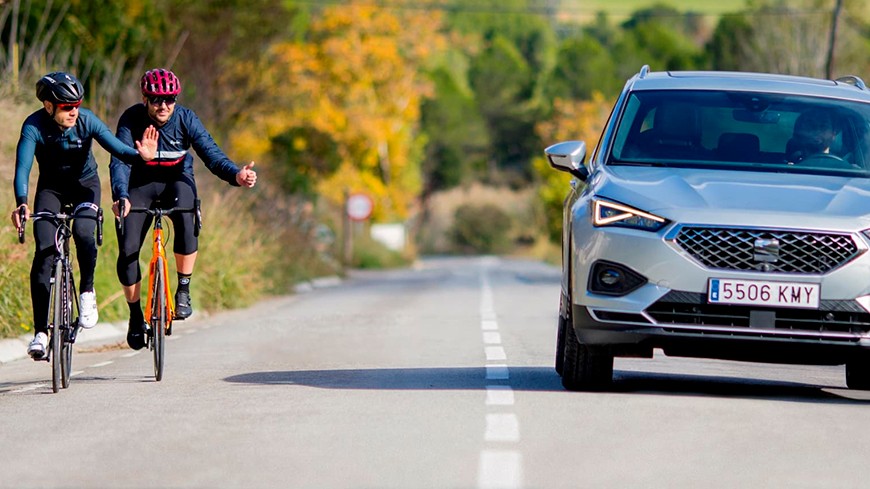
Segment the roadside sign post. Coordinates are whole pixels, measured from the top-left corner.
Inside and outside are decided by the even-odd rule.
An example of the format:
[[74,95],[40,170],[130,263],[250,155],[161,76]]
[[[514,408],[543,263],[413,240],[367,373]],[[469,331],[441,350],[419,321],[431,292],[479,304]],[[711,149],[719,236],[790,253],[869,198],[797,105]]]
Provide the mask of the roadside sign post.
[[352,261],[353,233],[353,223],[366,221],[371,215],[374,207],[374,203],[371,197],[363,193],[351,193],[345,188],[344,195],[343,232],[342,261],[345,268],[349,267]]

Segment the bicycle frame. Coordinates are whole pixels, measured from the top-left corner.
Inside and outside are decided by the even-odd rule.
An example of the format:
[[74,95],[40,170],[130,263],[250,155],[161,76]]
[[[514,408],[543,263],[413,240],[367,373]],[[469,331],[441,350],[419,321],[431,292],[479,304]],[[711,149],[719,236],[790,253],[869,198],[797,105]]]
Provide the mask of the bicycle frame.
[[[169,281],[169,272],[166,259],[165,244],[163,235],[162,216],[154,216],[154,225],[152,229],[153,242],[152,247],[152,254],[149,266],[149,277],[147,301],[145,305],[145,317],[150,320],[154,318],[156,312],[153,307],[154,303],[155,282],[158,275],[162,275],[162,279],[164,285],[163,289],[166,301],[166,330],[171,330],[171,324],[174,314],[174,300],[169,292],[169,288],[165,286]],[[163,266],[158,266],[161,259],[162,259]]]

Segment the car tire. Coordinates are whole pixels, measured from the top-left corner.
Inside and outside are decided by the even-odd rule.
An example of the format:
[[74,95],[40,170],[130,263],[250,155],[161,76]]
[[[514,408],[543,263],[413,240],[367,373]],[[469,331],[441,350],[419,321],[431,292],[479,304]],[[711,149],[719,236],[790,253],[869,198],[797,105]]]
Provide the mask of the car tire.
[[606,346],[593,346],[580,343],[574,330],[570,309],[568,309],[568,317],[565,321],[564,350],[562,380],[563,387],[571,391],[588,391],[605,390],[611,385],[613,374],[613,356]]
[[[558,315],[556,348],[555,355],[555,370],[560,376],[563,375],[564,368],[565,344],[565,336],[568,322],[562,313],[564,307],[561,307]],[[563,304],[567,302],[564,295],[560,293],[560,299]]]
[[846,383],[849,389],[866,390],[870,390],[870,358],[861,358],[847,362],[845,367],[846,377]]

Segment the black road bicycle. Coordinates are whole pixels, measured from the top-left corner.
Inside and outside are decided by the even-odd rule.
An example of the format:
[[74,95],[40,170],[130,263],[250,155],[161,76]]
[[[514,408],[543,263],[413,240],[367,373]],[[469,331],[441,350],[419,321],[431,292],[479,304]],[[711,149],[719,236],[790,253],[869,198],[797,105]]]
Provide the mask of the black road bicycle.
[[[96,221],[96,242],[99,247],[102,243],[102,228],[103,216],[102,209],[98,208],[97,216],[80,214],[78,207],[74,211],[72,206],[64,206],[59,213],[44,211],[31,214],[32,221],[49,220],[56,226],[55,239],[56,254],[50,284],[50,295],[48,315],[49,323],[49,348],[42,360],[50,362],[52,366],[52,389],[55,394],[61,388],[68,388],[72,366],[73,345],[80,329],[79,318],[79,300],[76,290],[72,265],[70,256],[71,224],[75,219],[91,219]],[[25,243],[25,222],[24,209],[18,211],[22,224],[18,231],[19,243]]]

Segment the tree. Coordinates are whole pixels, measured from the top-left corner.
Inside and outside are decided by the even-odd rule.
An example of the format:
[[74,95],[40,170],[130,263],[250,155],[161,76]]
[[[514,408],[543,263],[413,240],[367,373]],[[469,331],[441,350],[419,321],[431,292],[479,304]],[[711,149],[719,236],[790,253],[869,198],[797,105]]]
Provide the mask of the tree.
[[508,39],[496,36],[488,47],[479,55],[473,59],[469,75],[470,83],[475,93],[480,110],[486,122],[492,144],[491,153],[493,160],[487,177],[495,183],[505,183],[520,185],[529,180],[531,170],[530,163],[531,156],[540,151],[540,142],[535,135],[533,128],[540,115],[540,103],[533,98],[537,77],[519,51]]
[[610,51],[595,38],[585,34],[566,39],[560,44],[554,71],[547,90],[555,97],[574,99],[590,99],[594,90],[610,95],[616,95],[625,81],[616,77],[616,62]]
[[[384,9],[363,1],[352,1],[347,4],[325,8],[312,20],[304,40],[279,42],[272,46],[254,78],[257,92],[272,94],[269,98],[259,101],[246,112],[244,128],[233,135],[233,146],[238,150],[255,156],[269,153],[282,136],[302,129],[332,138],[339,163],[334,171],[318,182],[317,192],[335,203],[340,203],[345,189],[368,192],[377,202],[374,218],[378,220],[402,219],[407,216],[421,187],[420,165],[423,143],[418,130],[421,100],[431,92],[431,84],[421,76],[428,59],[445,46],[439,31],[439,14],[412,9]],[[275,161],[273,165],[300,165],[305,161]]]
[[[733,69],[819,77],[824,77],[827,70],[834,6],[833,2],[821,0],[804,0],[799,2],[771,1],[759,1],[743,12],[726,18],[719,23],[708,48],[713,57],[713,66],[722,69]],[[837,32],[834,73],[862,73],[866,71],[866,60],[869,54],[865,36],[866,22],[858,13],[863,12],[864,6],[863,2],[849,1],[844,3],[841,25]]]
[[479,112],[472,93],[447,66],[442,66],[432,71],[429,75],[435,86],[433,97],[424,100],[421,111],[421,127],[427,138],[425,154],[422,167],[425,181],[424,193],[451,188],[469,180],[477,174],[488,156],[489,138],[484,120]]
[[540,3],[527,0],[487,0],[476,2],[474,10],[457,0],[457,9],[449,18],[449,27],[473,38],[467,50],[470,61],[468,81],[486,125],[490,144],[486,178],[493,183],[506,183],[517,186],[528,184],[532,176],[531,159],[540,152],[540,142],[534,134],[534,125],[546,107],[545,88],[555,61],[556,43],[552,25],[556,12],[549,3],[540,8]]
[[50,71],[65,71],[74,73],[85,85],[88,106],[102,114],[112,112],[132,79],[155,49],[164,26],[164,20],[154,2],[106,2],[98,0],[77,0],[66,2],[53,2],[49,0],[12,1],[0,2],[0,59],[5,68],[7,79],[28,87],[28,93],[37,78]]

